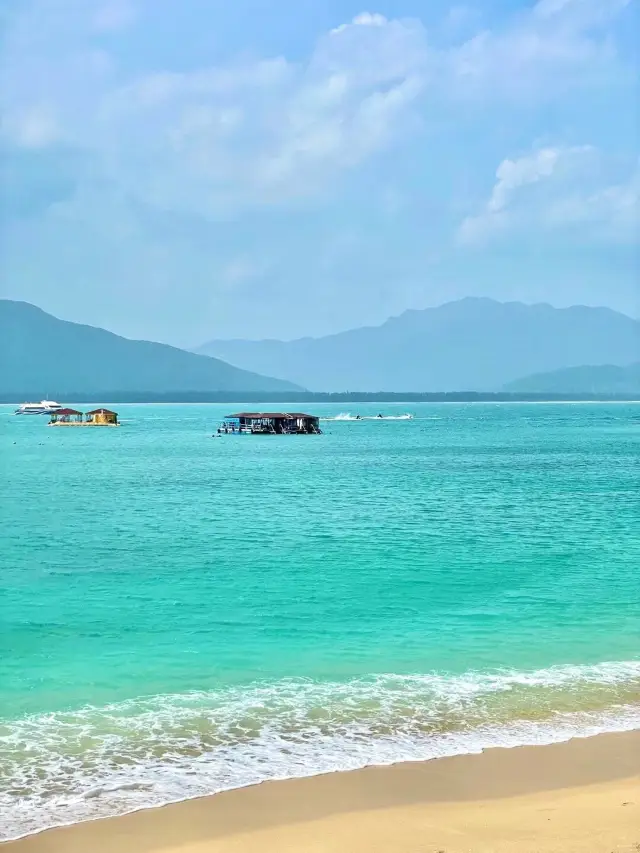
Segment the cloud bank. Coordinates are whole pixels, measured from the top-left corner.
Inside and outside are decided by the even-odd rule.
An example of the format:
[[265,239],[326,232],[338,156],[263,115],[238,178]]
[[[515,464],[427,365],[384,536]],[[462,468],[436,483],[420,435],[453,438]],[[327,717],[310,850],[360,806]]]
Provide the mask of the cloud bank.
[[[195,61],[190,50],[199,29],[224,30],[224,13],[195,21],[184,46],[171,41],[172,26],[187,27],[199,2],[189,0],[171,13],[148,0],[88,3],[77,0],[31,0],[15,8],[8,20],[3,54],[2,149],[7,164],[5,184],[9,290],[54,308],[56,300],[95,321],[105,310],[99,291],[108,277],[112,293],[130,306],[122,330],[144,333],[144,305],[153,293],[166,315],[146,332],[168,340],[171,318],[190,336],[184,298],[195,304],[209,335],[254,334],[266,317],[264,333],[286,334],[286,329],[317,332],[378,319],[391,312],[486,288],[476,271],[480,252],[487,270],[501,263],[499,246],[507,239],[537,244],[565,232],[575,244],[631,245],[638,225],[638,140],[619,105],[630,104],[635,84],[633,57],[624,36],[635,13],[623,0],[545,0],[490,20],[456,14],[450,8],[429,19],[411,14],[388,17],[370,7],[327,26],[306,49],[259,50],[261,34],[246,22],[248,51],[205,51]],[[173,51],[163,68],[144,55],[151,47]],[[619,301],[627,299],[629,256],[624,256]],[[59,282],[60,297],[42,300],[51,290],[44,268]],[[296,13],[284,5],[273,32]],[[300,293],[300,280],[311,283],[305,289],[310,311]]]

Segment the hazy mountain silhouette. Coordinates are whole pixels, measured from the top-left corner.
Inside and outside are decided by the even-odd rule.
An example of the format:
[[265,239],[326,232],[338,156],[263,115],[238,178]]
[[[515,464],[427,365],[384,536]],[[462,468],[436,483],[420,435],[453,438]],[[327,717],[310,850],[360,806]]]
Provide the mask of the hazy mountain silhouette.
[[35,391],[63,397],[65,393],[87,391],[140,391],[155,392],[178,391],[251,391],[285,392],[302,389],[292,383],[245,371],[217,359],[191,353],[163,344],[125,339],[102,329],[60,320],[30,304],[8,300],[0,300],[0,390],[5,393]]
[[396,390],[400,391],[481,390],[485,391],[501,389],[508,383],[532,374],[588,364],[628,364],[640,359],[640,322],[610,309],[579,306],[561,309],[545,304],[500,303],[487,298],[468,298],[430,309],[408,311],[376,327],[368,327],[320,338],[304,338],[288,342],[276,341],[213,340],[195,351],[219,357],[243,369],[261,370],[319,391],[359,390],[363,391]]
[[640,394],[640,362],[626,366],[606,365],[573,367],[529,376],[506,385],[504,390],[517,393],[535,393],[548,394],[566,393],[577,394],[585,392],[593,394],[625,394]]

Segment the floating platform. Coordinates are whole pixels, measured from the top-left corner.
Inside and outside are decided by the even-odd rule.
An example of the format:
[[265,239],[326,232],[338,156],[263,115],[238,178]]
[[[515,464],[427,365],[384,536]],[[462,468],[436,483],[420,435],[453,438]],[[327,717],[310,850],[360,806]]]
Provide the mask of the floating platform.
[[119,426],[118,416],[116,412],[103,408],[90,411],[84,415],[81,411],[68,408],[62,408],[52,412],[48,426],[82,427],[115,427]]
[[98,423],[83,421],[78,422],[66,421],[50,421],[47,426],[64,427],[119,427],[121,423]]
[[322,434],[319,424],[319,417],[303,413],[269,412],[242,412],[227,416],[217,430],[217,435],[287,435]]

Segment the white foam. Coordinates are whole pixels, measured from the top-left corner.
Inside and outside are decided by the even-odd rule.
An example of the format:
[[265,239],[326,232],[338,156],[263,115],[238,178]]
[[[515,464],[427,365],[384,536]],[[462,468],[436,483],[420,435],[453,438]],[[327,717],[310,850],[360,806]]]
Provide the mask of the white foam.
[[[398,421],[410,420],[414,419],[414,415],[410,413],[406,413],[397,415],[385,415],[381,416],[377,415],[373,416],[371,415],[355,416],[350,413],[341,413],[333,417],[323,417],[319,420],[328,421],[378,421],[383,420]],[[428,419],[440,419],[438,418],[425,418]]]
[[[25,718],[0,725],[0,771],[5,777],[0,787],[1,839],[6,840],[58,825],[133,811],[266,781],[469,753],[497,746],[506,747],[550,743],[594,734],[640,728],[640,707],[629,700],[640,683],[640,661],[620,661],[587,666],[562,666],[534,671],[469,672],[462,675],[379,675],[340,683],[293,679],[214,691],[142,698],[121,703]],[[598,696],[599,710],[559,713],[570,697],[583,688]]]
[[322,417],[321,420],[328,421],[349,421],[358,420],[357,416],[354,416],[349,413],[340,413],[339,415],[333,416]]

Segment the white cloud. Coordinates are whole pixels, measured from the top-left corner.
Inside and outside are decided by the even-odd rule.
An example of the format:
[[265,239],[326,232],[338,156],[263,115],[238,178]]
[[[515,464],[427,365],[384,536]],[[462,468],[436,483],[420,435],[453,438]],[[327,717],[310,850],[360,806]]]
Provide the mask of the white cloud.
[[[231,215],[250,206],[298,204],[301,200],[324,195],[344,174],[390,147],[429,119],[428,101],[475,97],[484,105],[516,94],[520,105],[531,97],[554,98],[564,86],[582,85],[608,61],[616,67],[606,25],[625,0],[540,0],[536,6],[511,18],[503,27],[483,32],[445,51],[430,46],[421,21],[389,19],[374,11],[365,11],[319,38],[307,61],[294,62],[284,57],[247,58],[190,70],[124,74],[103,47],[96,30],[114,30],[132,24],[137,11],[129,0],[106,0],[101,4],[87,4],[82,0],[33,0],[23,15],[16,16],[5,50],[4,136],[13,146],[39,148],[62,142],[90,158],[94,180],[115,185],[120,193],[162,210],[217,217]],[[534,155],[503,163],[488,209],[463,225],[462,236],[502,227],[509,201],[520,186],[539,183],[557,168],[553,149],[543,149]]]
[[509,209],[510,204],[521,188],[551,178],[562,157],[570,157],[580,149],[570,149],[566,151],[556,148],[546,147],[514,160],[506,159],[499,164],[496,173],[496,182],[489,198],[479,214],[466,218],[461,224],[458,234],[460,242],[470,244],[484,242],[494,233],[505,228],[513,214]]
[[357,15],[352,19],[351,24],[342,24],[332,30],[332,33],[339,33],[349,28],[349,26],[360,26],[381,27],[388,24],[388,19],[381,14],[377,13],[364,12]]
[[[162,209],[219,216],[249,205],[280,204],[322,192],[342,173],[388,147],[405,129],[413,105],[425,86],[426,35],[420,22],[389,20],[375,13],[363,13],[347,24],[321,37],[307,62],[299,63],[280,57],[235,62],[179,72],[168,71],[144,74],[117,83],[108,62],[99,68],[88,65],[87,41],[61,59],[55,45],[49,53],[39,45],[37,73],[24,73],[24,28],[10,55],[15,91],[5,104],[7,119],[3,132],[15,146],[47,145],[62,136],[67,144],[90,153],[102,177],[122,185],[122,190]],[[112,0],[86,27],[124,25],[130,5]],[[48,60],[52,71],[47,87],[43,83]],[[45,117],[59,116],[58,126]]]
[[222,264],[218,277],[219,280],[225,289],[231,290],[236,289],[245,283],[262,277],[267,271],[268,266],[265,262],[258,263],[250,258],[242,256],[238,256]]
[[[280,36],[287,45],[295,38],[295,14],[284,33],[261,35],[254,17],[237,24],[252,0],[239,0],[232,10],[224,2],[132,0],[22,0],[3,24],[2,146],[12,164],[13,217],[5,212],[3,279],[14,293],[72,318],[113,326],[120,331],[188,343],[216,335],[317,334],[346,325],[379,321],[412,303],[469,292],[508,296],[491,264],[509,254],[517,268],[519,253],[486,252],[478,266],[472,253],[451,252],[450,233],[461,218],[471,214],[459,237],[482,243],[509,234],[550,243],[571,233],[580,239],[629,240],[637,221],[638,179],[598,155],[553,144],[553,135],[599,141],[614,139],[621,157],[632,142],[621,119],[608,128],[607,119],[628,104],[623,57],[616,55],[616,15],[622,4],[608,0],[545,0],[516,12],[502,8],[487,31],[478,31],[483,14],[461,7],[438,22],[436,7],[424,7],[425,22],[387,18],[371,7],[301,51],[307,40],[302,33],[294,54],[260,53],[260,44]],[[558,277],[531,284],[531,296],[546,298]],[[580,245],[571,275],[584,286],[585,253]],[[531,152],[520,148],[525,133],[545,141]],[[230,45],[243,35],[252,52],[231,53]],[[509,157],[492,179],[503,152]],[[488,181],[478,195],[477,181]]]
[[586,28],[608,20],[619,11],[630,4],[630,0],[538,0],[533,9],[533,15],[537,18],[543,20],[556,19],[560,16],[570,16],[573,21],[579,21],[582,27]]
[[[183,76],[171,108],[172,120],[163,122],[182,136],[182,154],[200,165],[199,174],[208,181],[211,192],[228,205],[231,193],[246,203],[280,202],[323,190],[331,178],[385,148],[401,130],[409,109],[422,90],[425,49],[423,28],[415,22],[381,22],[363,27],[362,23],[353,23],[321,39],[307,65],[301,66],[281,60],[261,62],[245,67]],[[193,110],[207,104],[209,126],[193,126]],[[221,73],[237,94],[232,104],[220,83]],[[231,111],[235,117],[232,129],[226,120]]]
[[98,8],[94,14],[92,20],[93,27],[98,31],[106,32],[120,30],[132,24],[136,16],[136,10],[132,3],[127,0],[111,0]]
[[439,51],[428,44],[426,30],[418,20],[392,20],[374,11],[366,11],[321,37],[306,62],[293,62],[283,57],[239,61],[186,71],[165,71],[121,77],[112,58],[91,41],[97,30],[116,29],[132,24],[136,11],[130,0],[107,0],[97,7],[74,0],[33,0],[26,13],[18,17],[7,41],[4,133],[14,145],[40,147],[60,141],[89,153],[102,178],[122,184],[122,190],[160,208],[217,216],[248,206],[289,203],[326,191],[339,176],[385,149],[420,124],[424,97],[481,97],[483,103],[514,94],[549,98],[567,84],[581,85],[612,53],[602,25],[623,5],[623,0],[541,0],[532,10],[518,14],[501,29],[482,32],[454,48]]
[[506,27],[482,31],[448,53],[445,72],[451,92],[464,97],[475,96],[550,99],[574,86],[584,86],[611,73],[618,73],[614,46],[609,38],[608,25],[629,0],[540,0],[534,7],[513,17]]
[[382,14],[365,12],[358,15],[352,20],[355,25],[366,26],[385,26],[388,22],[387,20]]
[[578,190],[562,198],[555,200],[549,207],[547,217],[550,224],[560,226],[581,226],[590,236],[595,233],[609,241],[640,243],[640,162],[628,177],[617,183],[613,183],[594,190],[589,188]]
[[496,181],[490,196],[480,212],[463,220],[457,234],[458,242],[469,245],[483,244],[502,233],[518,230],[568,228],[580,224],[587,240],[599,236],[611,239],[627,239],[637,233],[638,225],[639,171],[637,167],[631,177],[619,183],[602,185],[601,168],[603,156],[590,145],[567,147],[546,147],[514,160],[505,159],[496,170]]
[[556,167],[561,153],[558,149],[548,148],[543,148],[531,155],[515,161],[506,160],[501,163],[496,172],[497,181],[487,205],[487,213],[499,212],[506,207],[513,192],[525,185],[535,183],[552,175]]
[[5,120],[5,133],[9,133],[19,146],[29,149],[45,148],[59,140],[62,136],[62,132],[52,107],[47,104],[35,104],[22,111],[17,110]]

